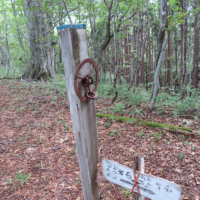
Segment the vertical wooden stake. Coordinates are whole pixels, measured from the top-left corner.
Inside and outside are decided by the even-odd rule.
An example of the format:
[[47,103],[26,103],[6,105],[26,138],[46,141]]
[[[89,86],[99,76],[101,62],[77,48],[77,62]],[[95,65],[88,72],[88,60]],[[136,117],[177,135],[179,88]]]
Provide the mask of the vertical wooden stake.
[[[98,137],[96,121],[96,115],[94,103],[94,100],[90,100],[89,102],[83,102],[78,98],[74,89],[74,78],[75,72],[78,66],[84,59],[88,58],[88,50],[86,34],[86,30],[83,25],[83,27],[79,29],[73,28],[77,25],[73,25],[72,30],[69,26],[65,25],[57,28],[58,30],[64,68],[68,96],[70,104],[70,109],[73,125],[73,129],[75,138],[78,157],[81,174],[81,178],[84,197],[85,200],[96,200],[100,199],[97,181],[97,173],[98,151]],[[79,75],[82,77],[86,75],[90,72],[90,64],[85,64],[81,69]],[[84,94],[85,90],[80,84],[79,87],[80,91]]]
[[[135,155],[134,158],[134,170],[136,171],[140,171],[141,169],[144,165],[144,158],[143,156],[138,154],[139,155]],[[134,192],[134,200],[144,200],[145,198],[144,196],[137,194],[139,193]],[[144,173],[144,167],[141,172],[142,173]]]

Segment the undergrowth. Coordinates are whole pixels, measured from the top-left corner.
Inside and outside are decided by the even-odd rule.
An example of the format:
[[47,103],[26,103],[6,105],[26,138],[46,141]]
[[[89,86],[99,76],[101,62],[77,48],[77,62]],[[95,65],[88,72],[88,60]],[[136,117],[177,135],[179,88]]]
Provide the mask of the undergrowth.
[[[181,98],[179,93],[172,90],[170,94],[166,93],[163,88],[159,93],[159,94],[156,98],[156,103],[154,107],[158,110],[158,112],[164,113],[164,111],[168,106],[171,110],[175,119],[179,114],[182,115],[187,114],[188,110],[193,112],[192,114],[196,113],[196,117],[200,115],[200,98],[199,94],[196,100],[193,104],[197,92],[196,88],[185,91],[185,97]],[[118,95],[117,100],[121,102],[114,105],[113,113],[118,113],[124,114],[124,108],[126,104],[130,104],[134,111],[130,114],[134,115],[135,114],[137,115],[143,111],[137,106],[144,102],[143,107],[147,107],[151,95],[152,87],[147,91],[143,86],[139,85],[136,89],[134,93],[132,93],[132,90],[128,90],[129,84],[126,80],[122,78],[122,84],[117,84]],[[114,93],[113,83],[110,82],[110,76],[107,72],[103,77],[100,78],[100,81],[96,92],[99,99],[109,98],[110,99],[113,97]],[[64,68],[58,65],[58,71],[56,75],[56,82],[58,90],[67,97],[67,90],[65,80],[64,72]],[[25,83],[28,85],[39,85],[40,89],[45,89],[43,88],[49,89],[53,91],[54,87],[53,80],[52,80],[44,84],[39,83],[35,82]],[[0,67],[0,77],[4,77],[6,75],[6,71],[5,67]],[[22,68],[17,67],[15,73],[15,77],[19,76],[22,70]],[[11,78],[14,74],[13,68],[10,71]],[[189,96],[186,95],[188,92]]]

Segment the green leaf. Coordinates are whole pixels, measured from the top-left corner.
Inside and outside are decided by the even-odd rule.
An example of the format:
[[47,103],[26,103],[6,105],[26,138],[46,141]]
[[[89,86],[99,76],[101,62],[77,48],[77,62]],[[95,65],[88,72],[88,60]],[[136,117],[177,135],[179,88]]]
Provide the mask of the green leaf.
[[140,131],[139,133],[139,137],[142,137],[145,133]]

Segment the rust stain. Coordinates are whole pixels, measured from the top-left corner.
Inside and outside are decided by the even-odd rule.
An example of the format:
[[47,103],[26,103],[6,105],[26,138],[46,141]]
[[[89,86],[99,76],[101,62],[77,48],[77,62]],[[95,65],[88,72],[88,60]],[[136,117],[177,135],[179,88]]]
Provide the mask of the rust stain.
[[81,139],[80,132],[78,132],[79,138],[80,139]]

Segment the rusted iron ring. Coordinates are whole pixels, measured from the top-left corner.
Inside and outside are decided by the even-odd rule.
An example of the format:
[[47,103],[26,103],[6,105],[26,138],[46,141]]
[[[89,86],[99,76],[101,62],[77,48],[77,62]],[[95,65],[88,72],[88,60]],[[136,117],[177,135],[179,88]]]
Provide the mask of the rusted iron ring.
[[[98,68],[96,64],[92,59],[88,58],[84,60],[83,60],[79,65],[76,71],[74,79],[74,85],[75,91],[77,95],[81,101],[89,101],[91,99],[95,99],[97,98],[95,94],[98,85],[99,79],[99,77]],[[89,63],[93,65],[93,68],[90,73],[83,77],[81,77],[79,76],[79,72],[83,65],[87,63]],[[79,78],[83,80],[81,82],[83,86],[88,88],[88,91],[85,96],[82,96],[79,90],[77,83],[78,78]],[[93,84],[93,79],[92,74],[95,69],[96,73],[96,81],[95,86],[93,90],[94,91],[90,91],[90,85]]]
[[96,99],[97,97],[95,93],[93,92],[89,92],[85,95],[90,99]]

